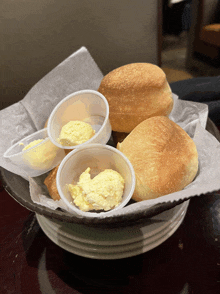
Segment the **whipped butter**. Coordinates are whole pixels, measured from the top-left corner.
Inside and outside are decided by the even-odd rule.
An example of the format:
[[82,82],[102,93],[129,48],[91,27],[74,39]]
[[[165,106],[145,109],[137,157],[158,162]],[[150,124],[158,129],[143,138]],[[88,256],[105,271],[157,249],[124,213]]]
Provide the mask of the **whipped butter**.
[[[24,151],[42,142],[44,140],[42,139],[37,139],[39,140],[35,140],[31,142],[23,148],[23,152]],[[19,144],[23,145],[25,144],[21,143]]]
[[70,193],[73,199],[74,204],[79,207],[79,209],[83,211],[98,210],[102,210],[107,211],[112,209],[116,207],[121,203],[123,194],[125,181],[121,175],[117,172],[111,169],[107,169],[101,172],[92,179],[91,180],[90,170],[89,166],[80,176],[79,180],[77,185],[69,184],[68,187]]
[[81,121],[70,121],[62,127],[59,137],[59,142],[61,145],[68,146],[73,146],[81,144],[87,141],[94,136],[95,132],[91,126],[91,125],[85,122]]
[[[59,148],[53,144],[50,140],[40,139],[31,142],[26,146],[22,149],[22,151],[26,151],[22,154],[24,160],[29,162],[33,168],[43,169],[48,168],[49,168],[55,159],[56,155],[57,155],[57,151]],[[44,141],[44,140],[46,141],[42,144],[41,144],[40,143]],[[30,148],[35,146],[35,148],[31,149]],[[39,143],[40,145],[38,146],[37,146]]]

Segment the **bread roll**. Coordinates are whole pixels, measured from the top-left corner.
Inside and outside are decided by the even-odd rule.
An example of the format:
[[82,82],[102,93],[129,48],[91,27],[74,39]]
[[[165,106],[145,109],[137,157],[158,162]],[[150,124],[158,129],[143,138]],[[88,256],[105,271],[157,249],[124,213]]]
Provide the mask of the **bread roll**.
[[60,196],[56,185],[56,177],[58,169],[59,166],[56,167],[50,171],[49,175],[45,178],[44,183],[46,186],[48,190],[49,194],[53,200],[60,200]]
[[109,108],[110,112],[109,117],[113,131],[129,133],[140,123],[147,118],[154,116],[168,116],[173,108],[173,101],[171,89],[166,79],[166,76],[162,69],[155,65],[147,63],[134,63],[125,65],[114,70],[107,74],[102,80],[98,90],[101,93],[105,96],[109,104]]
[[118,143],[117,148],[127,156],[134,168],[136,176],[136,187],[132,198],[137,201],[152,199],[178,191],[182,190],[186,186],[193,181],[198,169],[198,155],[195,143],[182,128],[168,118],[163,116],[157,116],[148,119],[139,124],[125,139],[122,143]]
[[46,124],[45,122],[44,128],[47,128],[48,124],[48,120],[50,119],[47,119]]

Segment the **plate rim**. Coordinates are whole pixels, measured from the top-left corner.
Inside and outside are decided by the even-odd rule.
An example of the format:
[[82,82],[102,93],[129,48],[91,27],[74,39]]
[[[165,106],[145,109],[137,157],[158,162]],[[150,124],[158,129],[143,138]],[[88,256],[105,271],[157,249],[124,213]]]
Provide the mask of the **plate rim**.
[[[59,234],[56,231],[50,230],[50,227],[47,227],[45,223],[42,223],[42,218],[39,222],[39,218],[37,215],[37,219],[41,228],[48,237],[52,235],[54,240],[52,240],[53,242],[59,246],[60,241],[72,246],[77,249],[82,249],[83,251],[90,252],[95,254],[98,252],[104,254],[111,254],[115,253],[116,254],[122,252],[124,248],[125,249],[124,251],[132,251],[136,249],[143,247],[141,246],[146,246],[155,242],[171,232],[173,228],[177,227],[176,226],[182,218],[186,213],[186,209],[185,211],[184,209],[180,215],[178,215],[177,219],[169,225],[164,229],[160,231],[156,234],[151,236],[152,237],[146,238],[144,237],[138,241],[119,245],[109,244],[109,246],[106,245],[104,246],[96,244],[87,244],[80,242],[78,242],[74,240]],[[54,242],[55,239],[59,241]]]
[[[88,239],[72,235],[69,228],[65,229],[65,223],[64,226],[61,230],[60,228],[60,224],[55,223],[49,219],[46,218],[42,216],[39,217],[44,218],[44,221],[48,224],[49,224],[51,229],[53,229],[53,224],[59,232],[57,232],[63,236],[65,232],[65,237],[69,237],[68,238],[78,242],[85,243],[93,245],[108,246],[109,244],[117,246],[120,245],[124,245],[142,240],[142,235],[135,237],[131,239],[117,240],[111,241],[113,240],[100,240]],[[161,226],[160,225],[149,234],[148,237],[151,237],[155,235],[165,228],[178,218],[179,215],[184,211],[188,209],[189,201],[188,202],[184,202],[179,208],[176,213],[166,220],[165,220]],[[141,230],[142,227],[146,227],[151,225],[145,224],[139,224],[138,227],[136,223],[133,226],[117,228],[118,234],[120,234],[120,231],[125,231],[122,233],[126,234],[127,229],[129,228],[131,232],[137,228]],[[164,213],[162,213],[156,216],[157,217],[158,217]],[[99,230],[100,228],[93,229],[95,230],[97,229]],[[113,235],[114,233],[114,229],[112,229],[113,231]],[[171,209],[175,209],[175,206],[174,208]],[[62,230],[64,229],[65,231]]]
[[184,214],[182,216],[179,221],[174,228],[162,237],[157,240],[149,245],[144,246],[137,249],[125,251],[125,252],[118,253],[100,254],[96,254],[86,251],[79,250],[76,248],[74,248],[68,244],[64,242],[60,241],[59,245],[53,240],[45,233],[46,236],[53,242],[58,246],[67,251],[73,254],[75,254],[82,257],[93,259],[105,260],[120,259],[136,256],[147,252],[157,247],[163,243],[173,235],[182,223],[185,217],[187,210],[186,210]]

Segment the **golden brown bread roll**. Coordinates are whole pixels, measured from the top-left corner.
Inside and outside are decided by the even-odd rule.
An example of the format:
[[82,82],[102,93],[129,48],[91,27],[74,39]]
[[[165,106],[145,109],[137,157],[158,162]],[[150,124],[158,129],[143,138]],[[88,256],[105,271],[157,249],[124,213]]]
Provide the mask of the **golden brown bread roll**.
[[60,196],[57,189],[56,182],[56,177],[58,169],[59,166],[56,167],[50,171],[49,175],[48,175],[44,181],[44,183],[47,187],[48,191],[50,195],[53,200],[59,200],[60,198]]
[[105,96],[109,104],[109,108],[110,112],[109,117],[113,131],[129,133],[141,122],[146,119],[153,116],[168,116],[173,108],[173,101],[171,89],[166,79],[166,76],[162,69],[155,65],[148,63],[130,63],[132,64],[125,65],[114,70],[107,74],[102,80],[98,90],[101,93]]
[[198,168],[198,155],[195,143],[184,130],[168,118],[163,116],[156,116],[148,119],[139,124],[125,139],[122,143],[118,143],[117,148],[127,156],[134,168],[136,176],[136,187],[132,198],[137,201],[151,199],[181,190],[191,182],[196,175]]
[[47,128],[49,118],[48,120],[47,118],[46,124],[45,122],[44,128]]

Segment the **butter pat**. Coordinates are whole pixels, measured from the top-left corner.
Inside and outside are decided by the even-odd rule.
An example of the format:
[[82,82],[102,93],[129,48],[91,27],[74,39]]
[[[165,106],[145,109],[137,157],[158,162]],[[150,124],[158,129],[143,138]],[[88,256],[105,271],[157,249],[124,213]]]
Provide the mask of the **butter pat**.
[[81,144],[87,141],[94,136],[95,132],[91,126],[91,125],[82,121],[71,121],[62,127],[59,137],[59,142],[61,145],[68,146],[73,146]]
[[107,169],[101,172],[91,180],[90,169],[89,167],[80,175],[79,182],[75,185],[69,184],[68,188],[73,199],[75,205],[79,207],[79,209],[83,211],[98,210],[102,210],[107,211],[112,209],[116,207],[121,203],[123,194],[125,181],[121,175],[117,172],[111,169]]

